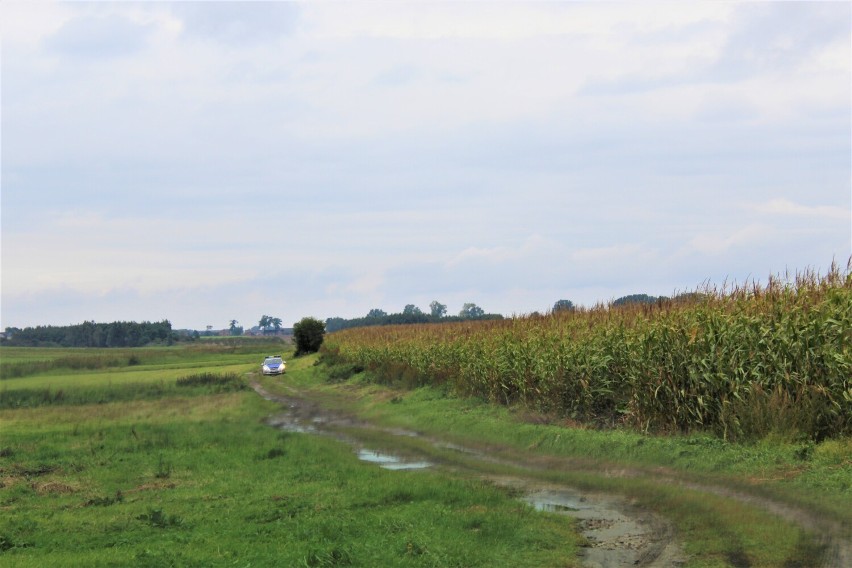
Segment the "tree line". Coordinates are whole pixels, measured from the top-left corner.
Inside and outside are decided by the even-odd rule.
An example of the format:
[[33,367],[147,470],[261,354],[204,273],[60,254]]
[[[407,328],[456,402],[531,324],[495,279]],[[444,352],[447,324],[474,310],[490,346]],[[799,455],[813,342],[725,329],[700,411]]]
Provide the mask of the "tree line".
[[447,306],[437,301],[430,302],[430,311],[426,313],[418,307],[412,304],[407,304],[400,313],[389,313],[377,308],[370,310],[366,316],[359,318],[346,319],[339,317],[328,318],[325,323],[326,332],[332,332],[357,327],[405,324],[441,323],[471,320],[490,320],[503,319],[503,315],[487,313],[480,307],[473,303],[465,303],[462,309],[457,316],[447,316]]
[[6,344],[16,346],[50,346],[73,347],[138,347],[154,343],[170,345],[179,339],[168,320],[157,322],[128,322],[120,321],[109,323],[96,323],[92,321],[86,321],[81,324],[62,326],[45,326],[29,327],[21,329],[13,328],[6,328]]

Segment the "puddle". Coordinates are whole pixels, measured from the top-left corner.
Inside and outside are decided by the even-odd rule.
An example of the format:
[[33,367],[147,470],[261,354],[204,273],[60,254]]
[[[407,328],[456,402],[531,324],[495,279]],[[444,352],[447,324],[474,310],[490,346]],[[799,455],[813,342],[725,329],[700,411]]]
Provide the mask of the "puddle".
[[648,543],[654,540],[653,528],[621,513],[624,505],[619,500],[602,497],[590,497],[567,490],[550,489],[530,493],[521,499],[532,506],[537,510],[563,514],[579,520],[579,528],[590,544],[583,552],[583,562],[586,566],[598,568],[617,568],[640,565],[646,565]]
[[265,422],[268,425],[274,428],[287,432],[314,434],[318,432],[317,428],[311,425],[302,423],[297,420],[291,415],[288,413],[268,418]]
[[551,512],[577,512],[581,510],[590,508],[585,497],[576,496],[567,492],[543,491],[530,494],[523,498],[522,500],[533,506],[537,510]]
[[374,463],[385,469],[392,470],[399,470],[422,469],[430,467],[432,464],[426,461],[406,461],[397,456],[390,454],[378,452],[366,449],[362,449],[358,451],[358,458],[363,461],[367,462]]

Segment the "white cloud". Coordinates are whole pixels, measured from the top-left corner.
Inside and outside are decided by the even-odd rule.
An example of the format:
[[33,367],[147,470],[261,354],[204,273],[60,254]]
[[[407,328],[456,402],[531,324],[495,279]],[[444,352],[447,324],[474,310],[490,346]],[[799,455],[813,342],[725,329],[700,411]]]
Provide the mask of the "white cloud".
[[477,263],[482,262],[490,264],[501,264],[533,256],[539,256],[557,248],[553,241],[539,235],[530,235],[520,246],[476,247],[469,247],[462,251],[446,262],[446,266],[450,268],[473,262]]
[[774,227],[763,224],[752,224],[725,234],[699,234],[689,240],[689,249],[696,252],[709,255],[718,255],[731,253],[734,248],[752,248],[773,240],[777,236],[777,231]]
[[800,204],[784,198],[779,198],[754,206],[755,211],[769,215],[778,216],[788,216],[818,218],[852,221],[852,211],[848,207],[832,206],[824,205],[812,206]]

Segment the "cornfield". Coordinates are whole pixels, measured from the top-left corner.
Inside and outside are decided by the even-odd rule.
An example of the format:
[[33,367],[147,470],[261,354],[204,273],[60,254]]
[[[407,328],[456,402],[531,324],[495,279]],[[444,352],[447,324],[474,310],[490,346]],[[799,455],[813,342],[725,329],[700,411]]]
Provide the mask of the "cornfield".
[[654,304],[619,306],[608,305],[493,321],[358,328],[327,335],[322,351],[327,360],[361,366],[380,381],[415,385],[444,385],[457,394],[477,396],[505,404],[523,404],[531,409],[599,426],[621,424],[652,432],[714,432],[726,439],[752,439],[771,434],[817,439],[852,434],[852,271],[834,266],[825,277],[810,271],[788,278],[771,277],[765,286],[757,283],[720,289],[708,286],[698,292]]

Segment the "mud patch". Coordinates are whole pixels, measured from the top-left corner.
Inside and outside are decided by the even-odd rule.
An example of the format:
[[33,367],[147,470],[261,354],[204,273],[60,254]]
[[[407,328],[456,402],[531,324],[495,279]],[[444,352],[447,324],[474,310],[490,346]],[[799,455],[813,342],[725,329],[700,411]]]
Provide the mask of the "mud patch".
[[620,498],[608,495],[580,492],[565,487],[534,489],[524,480],[517,480],[512,484],[517,488],[529,487],[530,491],[522,500],[539,510],[568,516],[578,520],[581,533],[589,544],[581,554],[585,566],[597,568],[618,568],[638,566],[658,567],[684,565],[685,558],[673,543],[664,526],[646,513],[627,514],[631,509],[630,505]]
[[54,481],[47,482],[39,482],[31,484],[31,488],[39,495],[57,494],[71,494],[76,492],[80,489],[71,485],[65,483]]

